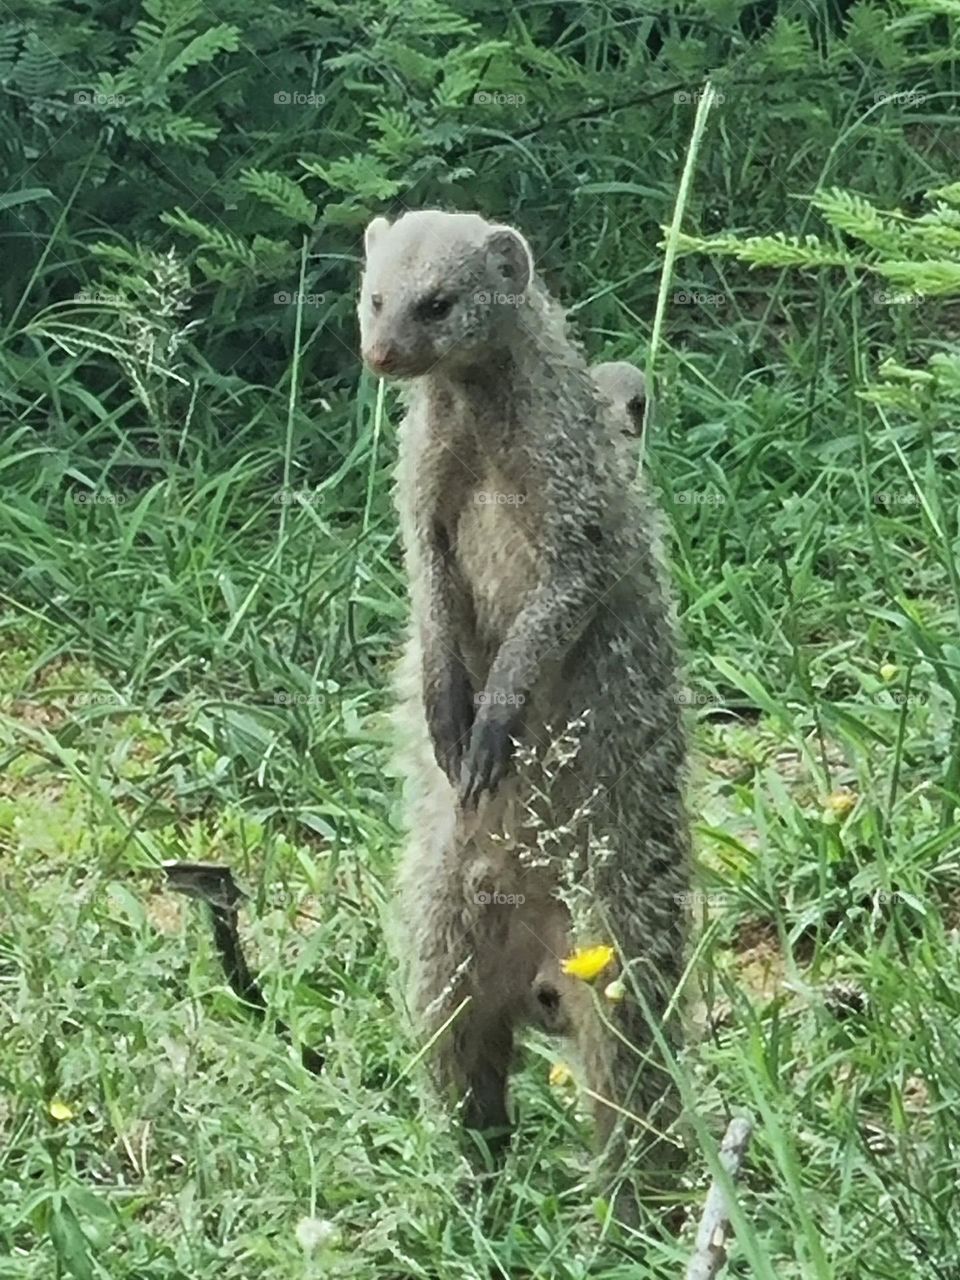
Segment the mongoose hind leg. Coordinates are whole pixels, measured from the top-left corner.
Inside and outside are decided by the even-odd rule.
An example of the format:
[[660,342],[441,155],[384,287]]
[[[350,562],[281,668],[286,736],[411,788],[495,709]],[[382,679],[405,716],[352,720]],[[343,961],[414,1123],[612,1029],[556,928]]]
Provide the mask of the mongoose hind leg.
[[593,1017],[581,1016],[578,1023],[579,1052],[593,1108],[596,1188],[613,1200],[615,1218],[624,1225],[636,1226],[642,1211],[652,1212],[676,1191],[681,1152],[667,1132],[677,1115],[673,1082],[665,1069],[658,1068],[659,1054],[653,1044],[645,1016],[638,1005],[625,1008],[626,1002],[614,1011],[593,1009]]
[[442,1095],[459,1107],[465,1128],[483,1132],[491,1151],[504,1148],[509,1137],[510,1120],[507,1105],[507,1083],[513,1052],[513,1000],[503,977],[509,921],[506,911],[490,902],[491,893],[476,886],[468,853],[462,846],[450,851],[435,845],[432,850],[419,846],[410,847],[401,880],[400,900],[403,928],[410,945],[410,1007],[424,1041],[438,1037],[431,1055],[436,1082]]
[[648,1207],[675,1193],[685,1153],[675,1131],[681,1108],[677,1087],[659,1040],[675,1051],[681,1039],[676,997],[684,972],[685,917],[679,901],[684,867],[674,831],[661,838],[648,827],[648,856],[659,864],[657,878],[638,877],[622,863],[599,871],[598,893],[607,935],[616,946],[623,968],[617,998],[604,999],[602,983],[592,993],[591,1018],[581,1019],[579,1035],[586,1076],[594,1101],[595,1145],[601,1179],[613,1188],[624,1171],[629,1182],[618,1197],[618,1211],[631,1186]]
[[513,1028],[509,1019],[502,1015],[472,1012],[469,1005],[458,1018],[458,1024],[452,1028],[449,1043],[440,1050],[438,1066],[445,1087],[463,1102],[462,1118],[465,1129],[481,1133],[491,1154],[501,1156],[509,1143],[512,1124],[507,1105],[508,1077],[514,1049]]
[[[509,1140],[511,1124],[507,1103],[508,1079],[514,1046],[513,1023],[505,1011],[485,1007],[483,991],[478,987],[472,956],[467,952],[452,951],[444,963],[420,965],[417,981],[417,1018],[425,1038],[440,1033],[431,1058],[438,1093],[459,1109],[464,1128],[482,1133],[491,1153],[501,1152]],[[460,979],[451,977],[459,971]]]

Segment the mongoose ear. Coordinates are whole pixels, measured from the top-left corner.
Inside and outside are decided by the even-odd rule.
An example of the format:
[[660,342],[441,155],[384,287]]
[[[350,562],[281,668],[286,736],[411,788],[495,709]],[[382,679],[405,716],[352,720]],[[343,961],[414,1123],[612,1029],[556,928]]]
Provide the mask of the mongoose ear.
[[369,257],[372,250],[376,242],[391,225],[388,219],[382,216],[378,216],[371,221],[366,228],[364,244],[366,256]]
[[488,260],[517,292],[522,291],[528,284],[533,274],[533,259],[528,243],[520,233],[506,226],[494,226],[487,238],[484,246]]

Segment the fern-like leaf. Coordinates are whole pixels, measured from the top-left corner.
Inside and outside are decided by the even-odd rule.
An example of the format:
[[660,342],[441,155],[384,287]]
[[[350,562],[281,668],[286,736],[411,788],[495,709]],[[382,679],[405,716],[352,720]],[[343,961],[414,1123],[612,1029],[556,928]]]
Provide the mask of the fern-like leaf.
[[64,86],[64,66],[62,61],[32,30],[26,37],[23,48],[9,76],[10,80],[29,98],[43,98]]
[[780,14],[764,40],[762,52],[774,70],[782,72],[794,72],[809,64],[812,48],[812,39],[808,22],[802,18],[792,19]]
[[191,67],[210,62],[221,52],[235,52],[239,47],[239,29],[229,24],[221,23],[209,28],[205,31],[193,36],[166,66],[165,70],[168,77],[172,78],[183,73]]
[[362,199],[387,200],[404,188],[404,182],[391,178],[374,160],[371,155],[361,155],[335,160],[325,165],[312,161],[300,161],[305,171],[321,179],[335,190],[348,192]]
[[960,206],[960,182],[955,182],[942,187],[933,189],[927,193],[928,198],[933,197],[937,197],[951,205]]
[[801,238],[778,233],[774,236],[741,238],[729,236],[719,236],[705,239],[681,234],[678,240],[678,253],[702,252],[732,257],[756,267],[797,267],[858,266],[858,260],[844,250],[825,246],[816,236],[810,235]]
[[312,227],[316,221],[316,206],[310,201],[296,182],[282,173],[270,170],[246,169],[241,175],[239,181],[242,188],[292,222]]
[[372,144],[378,153],[388,158],[397,159],[416,152],[420,145],[421,131],[415,119],[407,112],[398,108],[385,106],[367,114],[366,119],[372,130],[381,136]]
[[203,0],[143,0],[143,8],[155,21],[158,27],[162,28],[171,34],[187,29],[203,12]]
[[813,205],[819,210],[829,225],[874,248],[896,253],[902,249],[903,234],[900,228],[887,219],[864,198],[854,193],[836,189],[816,193],[812,200]]
[[127,124],[128,133],[135,137],[143,137],[157,144],[167,144],[202,152],[206,151],[204,144],[216,138],[220,132],[217,127],[184,115],[165,115],[153,117],[146,121],[135,121]]
[[0,82],[6,81],[12,72],[20,52],[22,33],[22,29],[17,23],[5,23],[0,28]]
[[928,296],[960,296],[960,262],[941,261],[917,261],[902,260],[874,263],[872,268],[875,272],[897,284],[916,293]]
[[192,217],[178,206],[173,213],[165,212],[161,214],[161,220],[167,225],[193,238],[206,249],[214,251],[216,256],[231,263],[240,263],[252,271],[256,265],[256,256],[251,246],[225,229],[210,226]]

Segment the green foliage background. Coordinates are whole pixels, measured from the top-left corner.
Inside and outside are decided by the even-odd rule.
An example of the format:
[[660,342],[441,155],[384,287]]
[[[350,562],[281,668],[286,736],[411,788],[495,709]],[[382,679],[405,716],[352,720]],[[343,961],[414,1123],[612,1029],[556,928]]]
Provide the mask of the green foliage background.
[[[913,4],[899,13],[860,3],[843,16],[828,6],[651,5],[345,5],[268,6],[253,14],[246,3],[156,0],[135,14],[101,5],[27,4],[5,11],[0,50],[10,121],[2,142],[9,189],[3,212],[3,409],[22,426],[5,439],[14,480],[32,472],[37,514],[61,524],[73,480],[50,484],[68,461],[92,484],[136,491],[195,465],[221,472],[240,458],[255,460],[261,502],[285,479],[312,488],[349,463],[337,489],[337,520],[366,501],[357,444],[366,429],[354,395],[358,377],[353,305],[360,231],[375,210],[433,206],[479,209],[525,228],[550,286],[572,305],[589,352],[633,355],[643,348],[658,282],[660,226],[668,221],[698,89],[711,69],[721,98],[699,166],[684,231],[806,234],[821,224],[805,197],[819,186],[849,186],[887,205],[918,211],[924,189],[950,178],[955,145],[949,7]],[[790,458],[811,423],[764,361],[796,361],[809,342],[832,343],[831,323],[812,289],[780,278],[773,293],[741,272],[722,276],[701,259],[687,262],[676,287],[725,298],[722,306],[671,307],[664,448],[721,470],[745,434],[716,414],[718,395],[744,384],[764,417],[779,397],[780,429],[767,451]],[[249,508],[247,491],[232,485],[228,501]],[[275,301],[299,293],[309,299],[300,307]],[[311,528],[302,514],[284,532]],[[14,565],[26,570],[22,552],[10,545]],[[501,93],[520,102],[477,102]],[[696,370],[680,388],[679,367]]]
[[[433,206],[475,210],[523,229],[549,286],[568,305],[590,358],[645,359],[660,284],[664,245],[699,96],[708,77],[718,94],[696,162],[665,311],[648,466],[666,520],[701,760],[692,795],[703,876],[724,907],[703,912],[699,987],[711,1032],[681,1067],[709,1130],[745,1106],[760,1118],[744,1199],[750,1223],[730,1274],[787,1277],[950,1276],[959,1268],[954,1113],[960,1102],[956,926],[960,726],[957,425],[960,244],[957,0],[557,3],[187,0],[11,0],[0,7],[0,480],[2,691],[0,1013],[9,1020],[0,1049],[0,1277],[94,1276],[677,1276],[690,1249],[655,1225],[619,1241],[583,1187],[584,1125],[538,1080],[518,1084],[525,1139],[492,1197],[451,1194],[463,1171],[454,1135],[423,1092],[397,1010],[378,920],[398,842],[383,715],[385,684],[406,606],[389,493],[396,411],[358,366],[354,305],[363,227],[372,214]],[[190,856],[228,861],[255,887],[249,929],[276,1006],[305,1040],[328,1043],[328,1077],[314,1083],[270,1036],[254,1037],[220,988],[201,922],[161,920],[160,861]],[[335,1225],[306,1252],[294,1229],[303,1216]],[[773,993],[753,980],[758,947],[783,980]],[[58,1128],[48,1103],[66,1096],[74,1119]]]

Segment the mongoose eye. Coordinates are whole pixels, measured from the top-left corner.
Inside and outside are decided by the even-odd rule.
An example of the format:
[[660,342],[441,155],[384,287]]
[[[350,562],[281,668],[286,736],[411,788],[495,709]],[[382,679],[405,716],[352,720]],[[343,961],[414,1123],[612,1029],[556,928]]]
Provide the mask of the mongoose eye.
[[382,310],[383,300],[382,296],[378,293],[373,293],[370,300],[372,309],[374,313],[378,313]]
[[419,319],[435,320],[444,318],[452,309],[454,302],[453,297],[446,297],[439,295],[432,295],[419,302],[416,308],[416,314]]

